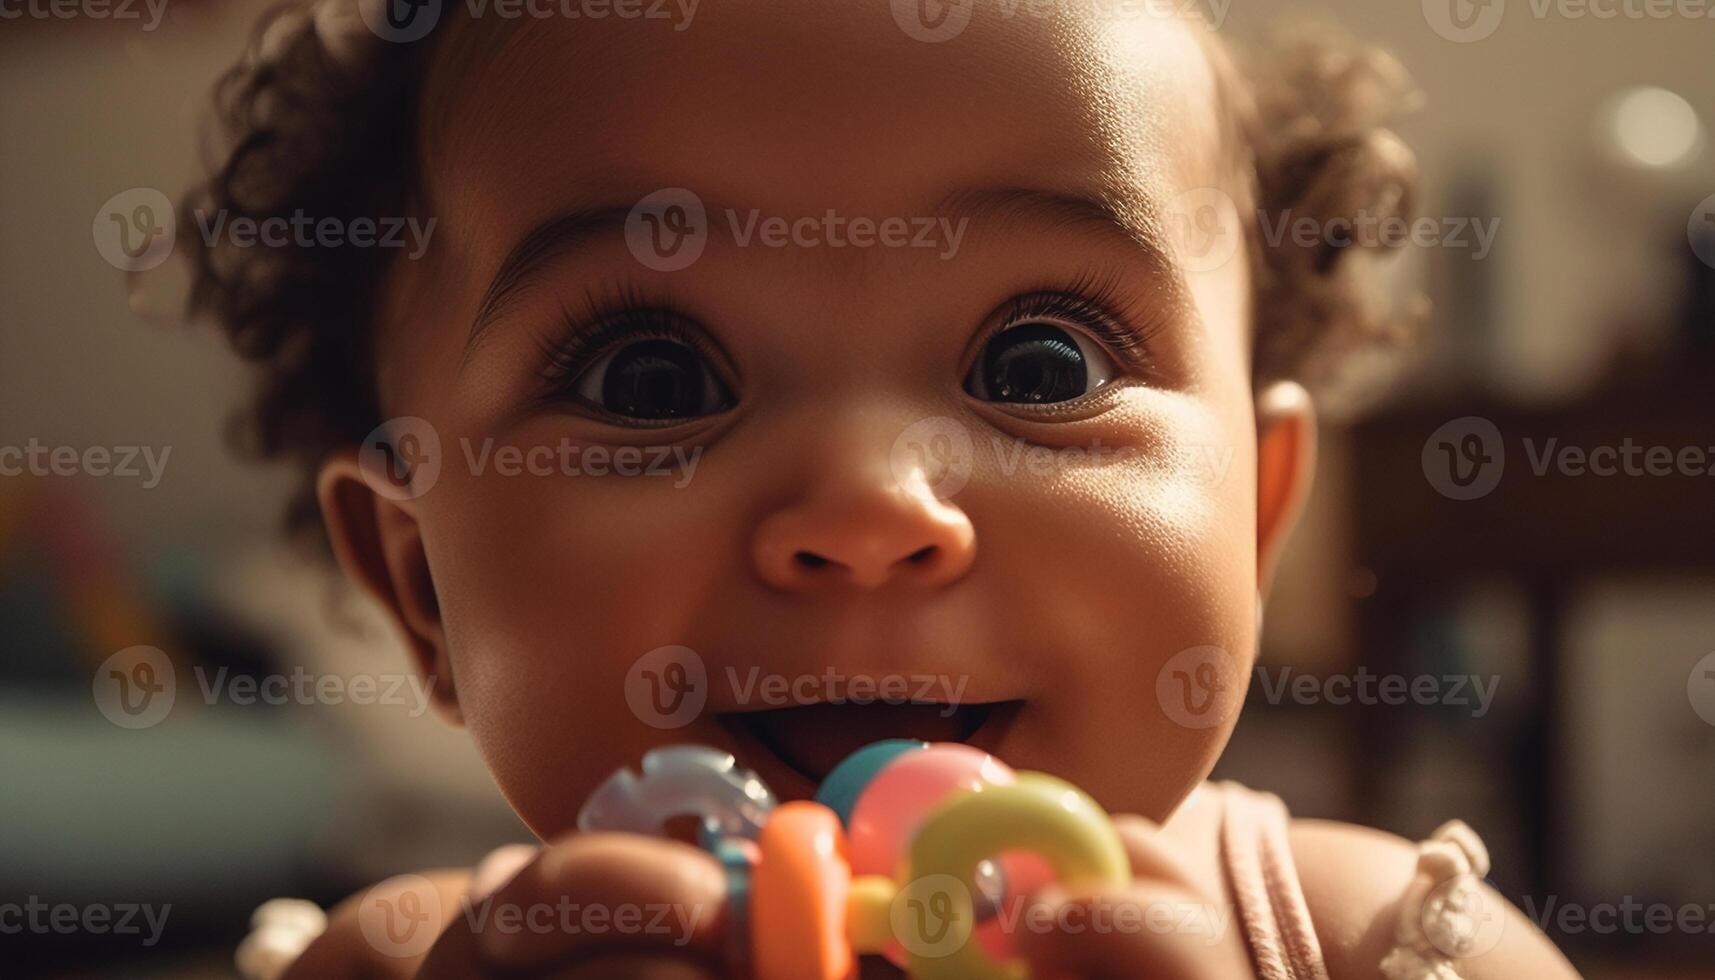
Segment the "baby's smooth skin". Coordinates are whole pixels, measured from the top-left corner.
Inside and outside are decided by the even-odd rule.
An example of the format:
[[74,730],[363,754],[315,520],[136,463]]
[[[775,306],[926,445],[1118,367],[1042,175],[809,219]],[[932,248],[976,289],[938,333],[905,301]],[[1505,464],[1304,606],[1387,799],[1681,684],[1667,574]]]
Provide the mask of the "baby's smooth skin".
[[[1195,792],[1226,743],[1245,685],[1227,685],[1214,727],[1179,725],[1155,696],[1158,673],[1178,652],[1211,645],[1227,652],[1233,677],[1247,677],[1269,571],[1306,492],[1313,450],[1310,399],[1294,384],[1253,391],[1246,253],[1206,271],[1186,269],[1165,231],[1175,194],[1214,185],[1239,198],[1201,29],[1167,17],[1102,17],[1099,4],[1066,4],[1049,18],[983,6],[957,39],[927,44],[899,29],[886,2],[709,1],[689,27],[619,18],[453,24],[424,95],[422,211],[439,219],[429,254],[393,269],[377,346],[382,416],[421,416],[439,431],[445,462],[433,491],[403,502],[376,495],[361,478],[355,447],[327,461],[318,489],[339,559],[392,612],[447,716],[469,728],[506,798],[548,845],[497,901],[721,905],[721,874],[706,854],[672,841],[573,832],[578,806],[603,778],[658,745],[691,742],[729,747],[784,797],[801,798],[846,750],[889,733],[969,741],[1019,768],[1049,771],[1084,788],[1120,819],[1138,879],[1106,902],[1231,905],[1217,856],[1215,808]],[[456,908],[469,873],[439,872],[447,931],[428,958],[379,956],[362,938],[352,902],[289,976],[702,976],[718,973],[724,915],[704,915],[690,933],[612,938],[473,930]],[[1292,841],[1313,918],[1335,977],[1377,977],[1416,858],[1406,841],[1359,828],[1300,822]],[[546,357],[599,310],[630,299],[647,308],[703,390],[675,420],[638,422],[603,392],[614,359]],[[1232,924],[1218,933],[1024,933],[1019,942],[1044,976],[1248,977],[1243,933]],[[1089,391],[1048,406],[1005,402],[969,379],[997,329],[1045,319],[1078,339]],[[672,446],[702,453],[689,481],[636,476],[506,477],[464,464],[489,439],[492,446]],[[763,676],[938,677],[963,684],[959,710],[745,703],[727,677]],[[727,211],[747,218],[946,218],[963,236],[927,247],[738,244]],[[622,221],[634,203],[665,187],[694,190],[710,217],[706,250],[686,269],[656,272],[628,250]],[[708,708],[682,729],[645,724],[624,697],[627,673],[643,653],[670,644],[695,650],[711,678]],[[1461,965],[1468,978],[1570,975],[1570,968],[1521,915],[1512,911],[1500,946]],[[950,418],[971,435],[974,465],[957,493],[896,444],[923,418]],[[1018,298],[1047,293],[1105,306],[1107,328],[1065,313],[1007,318]],[[1045,467],[1016,464],[1018,449],[1107,448]],[[526,271],[499,297],[492,284],[534,236]],[[1050,888],[1037,900],[1054,905],[1098,901]],[[1244,234],[1231,213],[1221,234]]]

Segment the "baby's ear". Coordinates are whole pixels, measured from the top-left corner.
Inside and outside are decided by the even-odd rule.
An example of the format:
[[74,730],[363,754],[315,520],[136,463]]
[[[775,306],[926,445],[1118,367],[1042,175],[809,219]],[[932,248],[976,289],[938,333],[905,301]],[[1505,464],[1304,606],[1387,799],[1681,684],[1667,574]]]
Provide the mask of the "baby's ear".
[[1257,563],[1259,592],[1266,597],[1282,550],[1301,514],[1313,480],[1316,457],[1316,425],[1314,407],[1309,393],[1296,382],[1284,381],[1271,384],[1258,393],[1256,404],[1257,440]]
[[[357,446],[336,451],[325,459],[317,475],[317,496],[334,554],[346,573],[383,606],[400,630],[439,713],[452,724],[462,723],[439,607],[418,520],[418,499],[399,492],[398,484],[364,471]],[[378,480],[389,492],[377,492]]]

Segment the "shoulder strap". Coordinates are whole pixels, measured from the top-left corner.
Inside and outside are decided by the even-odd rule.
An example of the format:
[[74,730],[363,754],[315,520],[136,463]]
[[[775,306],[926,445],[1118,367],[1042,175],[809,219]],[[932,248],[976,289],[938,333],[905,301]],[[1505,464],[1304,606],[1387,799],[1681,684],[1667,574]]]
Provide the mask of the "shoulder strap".
[[1328,980],[1328,973],[1295,868],[1287,833],[1287,810],[1278,797],[1228,782],[1220,784],[1223,801],[1221,844],[1223,861],[1259,979],[1264,980]]

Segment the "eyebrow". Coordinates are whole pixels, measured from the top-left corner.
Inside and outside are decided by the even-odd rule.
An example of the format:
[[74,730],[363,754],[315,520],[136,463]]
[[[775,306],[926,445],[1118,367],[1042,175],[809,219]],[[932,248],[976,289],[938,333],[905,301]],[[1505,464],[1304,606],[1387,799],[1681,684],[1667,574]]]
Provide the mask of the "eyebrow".
[[[1087,228],[1141,254],[1176,301],[1183,296],[1171,255],[1151,208],[1132,194],[1063,192],[1024,187],[960,189],[941,199],[938,214],[984,219],[1043,221],[1068,227]],[[610,205],[561,213],[536,225],[507,254],[483,295],[465,345],[467,359],[490,324],[549,267],[595,240],[622,234],[633,207],[629,205]]]
[[473,349],[488,326],[503,313],[507,305],[529,286],[544,269],[594,240],[621,234],[632,207],[618,205],[576,210],[556,215],[535,226],[508,253],[484,293],[466,343],[466,355]]
[[1088,228],[1102,235],[1115,236],[1131,247],[1143,250],[1150,261],[1171,268],[1170,255],[1152,208],[1139,195],[1104,191],[1088,192],[1055,191],[1026,187],[995,187],[959,190],[947,195],[940,203],[940,213],[984,219],[1045,221],[1063,226]]
[[945,212],[978,216],[999,221],[1011,220],[1041,222],[1069,228],[1085,229],[1141,257],[1149,271],[1161,300],[1177,314],[1192,310],[1188,289],[1167,238],[1164,217],[1148,196],[1128,187],[1112,190],[1066,192],[1024,187],[1002,187],[960,190],[949,195],[940,203]]

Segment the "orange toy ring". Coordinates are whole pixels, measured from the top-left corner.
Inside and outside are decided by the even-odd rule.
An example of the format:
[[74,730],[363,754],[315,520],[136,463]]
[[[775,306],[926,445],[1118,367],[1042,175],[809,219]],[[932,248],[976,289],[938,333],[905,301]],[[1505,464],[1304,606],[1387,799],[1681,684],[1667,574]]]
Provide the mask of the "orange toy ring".
[[846,935],[847,899],[851,879],[844,832],[836,813],[824,806],[806,800],[784,803],[773,812],[758,836],[759,859],[751,876],[750,910],[753,970],[756,980],[843,980],[854,970],[854,953]]

